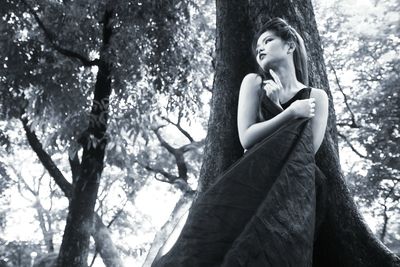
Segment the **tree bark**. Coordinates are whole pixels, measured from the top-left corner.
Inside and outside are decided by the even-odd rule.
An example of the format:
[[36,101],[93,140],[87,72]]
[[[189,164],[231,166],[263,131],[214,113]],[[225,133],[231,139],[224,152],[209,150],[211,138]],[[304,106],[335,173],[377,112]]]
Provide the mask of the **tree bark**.
[[151,266],[152,262],[160,256],[161,252],[160,248],[164,245],[171,233],[174,229],[182,216],[189,207],[193,199],[194,191],[189,191],[184,193],[178,201],[173,210],[167,222],[163,225],[161,229],[156,235],[153,241],[150,249],[146,257],[146,259],[142,267],[147,267]]
[[287,20],[299,33],[304,39],[308,53],[310,86],[324,89],[329,97],[329,114],[328,125],[324,140],[316,156],[317,164],[327,177],[327,185],[328,190],[326,216],[321,226],[315,245],[313,266],[398,266],[400,262],[399,258],[389,251],[371,232],[360,215],[346,186],[339,162],[335,111],[329,89],[320,41],[312,6],[311,1],[292,1],[288,0],[272,1],[239,1],[217,0],[217,32],[216,55],[216,69],[205,153],[200,178],[201,191],[205,191],[216,178],[243,154],[237,134],[236,113],[240,82],[246,74],[255,69],[255,65],[241,64],[237,62],[248,62],[252,56],[250,52],[250,43],[252,36],[248,33],[254,33],[256,28],[271,17],[281,17]]
[[198,189],[199,193],[207,189],[217,176],[225,170],[243,154],[243,149],[238,141],[237,124],[237,103],[240,85],[243,78],[249,71],[252,65],[252,58],[250,55],[251,34],[249,30],[250,26],[247,14],[248,10],[248,6],[247,1],[239,0],[216,0],[216,7],[217,25],[216,32],[216,66],[211,103],[211,109],[208,127],[208,131],[205,144],[203,163],[201,168]]
[[94,97],[89,124],[86,134],[80,139],[83,149],[82,161],[79,178],[76,182],[69,208],[69,212],[57,263],[59,267],[69,266],[80,267],[87,266],[90,239],[90,235],[93,231],[94,221],[94,210],[101,176],[104,165],[104,158],[107,141],[106,130],[107,130],[109,97],[111,93],[111,65],[106,58],[106,54],[112,32],[112,28],[111,21],[113,12],[109,6],[105,12],[103,20],[103,44],[101,49],[97,75],[94,93]]
[[123,267],[124,265],[119,255],[118,251],[113,242],[111,238],[109,229],[102,221],[101,217],[95,213],[95,226],[93,231],[92,236],[95,242],[96,248],[100,255],[102,259],[105,266],[110,267]]
[[[35,133],[30,130],[27,120],[22,118],[21,120],[29,143],[43,165],[70,201],[74,190],[73,185],[67,181],[61,172],[54,163],[51,158],[43,148]],[[110,267],[122,267],[123,264],[117,249],[113,243],[109,229],[105,226],[100,217],[96,213],[95,218],[95,226],[91,234],[94,240],[105,266]],[[77,181],[79,174],[80,164],[76,154],[73,159],[70,159],[71,171],[72,171],[73,181]],[[52,262],[52,267],[56,258],[53,253],[48,254],[49,258],[42,259],[43,263],[37,266],[49,266],[45,264]]]

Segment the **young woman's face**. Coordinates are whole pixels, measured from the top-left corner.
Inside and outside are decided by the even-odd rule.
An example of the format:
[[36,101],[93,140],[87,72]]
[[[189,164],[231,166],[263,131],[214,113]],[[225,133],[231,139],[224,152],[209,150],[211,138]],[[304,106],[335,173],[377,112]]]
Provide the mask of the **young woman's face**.
[[289,47],[288,44],[279,37],[275,35],[274,31],[265,31],[258,39],[256,49],[256,59],[261,68],[265,70],[265,71],[278,64],[284,59],[287,59],[288,55],[288,51]]

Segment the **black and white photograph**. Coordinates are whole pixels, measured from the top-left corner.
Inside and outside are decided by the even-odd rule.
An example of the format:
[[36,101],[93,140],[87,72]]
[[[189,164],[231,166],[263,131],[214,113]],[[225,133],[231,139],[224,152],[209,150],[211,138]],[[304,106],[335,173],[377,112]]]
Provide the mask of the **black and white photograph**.
[[26,0],[0,0],[0,267],[400,267],[400,2],[396,0]]

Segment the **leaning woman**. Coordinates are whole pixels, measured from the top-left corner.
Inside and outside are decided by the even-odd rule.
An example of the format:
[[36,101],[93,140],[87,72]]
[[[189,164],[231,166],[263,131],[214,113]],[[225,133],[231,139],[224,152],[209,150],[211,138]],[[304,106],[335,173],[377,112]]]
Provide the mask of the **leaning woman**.
[[254,38],[253,47],[254,55],[259,66],[259,73],[250,73],[244,77],[240,90],[238,106],[238,130],[240,141],[245,151],[244,155],[219,177],[213,185],[196,200],[190,209],[187,219],[176,241],[170,250],[154,262],[153,266],[189,267],[238,266],[282,267],[287,266],[312,266],[313,247],[323,215],[323,182],[324,176],[315,164],[314,154],[318,151],[325,134],[328,114],[328,99],[324,90],[308,87],[307,57],[303,41],[300,35],[284,19],[276,18],[264,24]]

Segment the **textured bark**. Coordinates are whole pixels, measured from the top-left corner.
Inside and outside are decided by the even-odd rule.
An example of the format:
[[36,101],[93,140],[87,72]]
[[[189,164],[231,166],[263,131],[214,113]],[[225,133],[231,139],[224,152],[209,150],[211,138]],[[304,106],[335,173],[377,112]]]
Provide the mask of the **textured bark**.
[[[242,155],[242,150],[237,136],[236,113],[240,82],[246,73],[252,72],[255,67],[236,63],[239,62],[248,62],[252,56],[249,49],[251,37],[248,33],[254,33],[256,28],[271,17],[281,17],[287,20],[300,34],[304,39],[308,53],[310,86],[324,89],[329,97],[329,111],[328,128],[323,142],[316,156],[317,164],[327,176],[328,199],[325,219],[321,226],[314,250],[314,266],[400,266],[400,260],[383,245],[371,232],[360,215],[346,186],[339,162],[336,123],[335,113],[331,95],[329,89],[320,41],[312,6],[311,1],[289,0],[271,1],[217,1],[217,39],[216,72],[205,153],[200,179],[201,191],[206,190],[216,177],[226,169]],[[249,25],[243,11],[248,11]],[[237,36],[248,38],[248,42],[242,41]],[[237,14],[232,9],[240,10],[242,14]],[[229,75],[234,73],[238,76],[234,79]],[[240,26],[234,23],[240,21]],[[243,53],[234,53],[241,50]]]
[[243,150],[238,142],[237,123],[237,105],[240,85],[243,78],[249,71],[252,60],[250,54],[251,35],[249,31],[250,27],[247,14],[247,1],[239,0],[216,0],[217,13],[216,50],[216,66],[211,104],[211,110],[208,127],[208,133],[206,139],[203,162],[201,170],[198,191],[201,193],[213,182],[217,175],[221,173],[239,158],[243,154]]
[[330,136],[327,136],[317,155],[317,163],[321,169],[327,176],[328,199],[327,203],[326,217],[321,226],[318,238],[314,248],[314,266],[399,266],[400,259],[391,252],[376,238],[367,225],[358,211],[345,182],[341,169],[338,156],[335,152],[334,143]]
[[179,220],[188,209],[193,199],[194,191],[190,191],[183,194],[175,206],[169,218],[166,223],[162,226],[161,230],[157,233],[153,241],[150,249],[146,257],[146,259],[142,267],[146,267],[151,266],[152,262],[159,257],[161,252],[160,248],[164,245],[171,233],[173,231]]
[[111,238],[109,229],[107,227],[102,221],[101,217],[95,214],[95,228],[92,236],[95,242],[96,248],[100,255],[102,259],[105,266],[110,267],[122,267],[124,266],[117,249],[114,244]]
[[[53,178],[54,180],[70,201],[73,194],[73,185],[68,182],[52,160],[50,156],[43,148],[39,140],[34,132],[30,130],[27,119],[21,119],[29,143],[43,165]],[[117,249],[113,243],[109,229],[105,226],[100,217],[96,213],[95,218],[95,224],[94,231],[91,233],[105,266],[110,267],[122,267],[123,265]],[[70,159],[71,171],[72,171],[73,181],[76,181],[79,175],[80,165],[77,155],[72,159]],[[51,252],[47,257],[43,257],[37,266],[53,266],[57,258]]]
[[29,144],[38,157],[43,166],[44,166],[56,183],[60,188],[68,199],[72,197],[72,187],[70,183],[66,180],[61,172],[54,163],[49,154],[44,150],[42,145],[34,132],[29,128],[27,118],[23,115],[20,119],[22,123]]
[[108,117],[108,109],[109,97],[111,93],[111,65],[106,58],[106,54],[112,32],[111,20],[113,11],[109,6],[105,12],[103,20],[103,40],[98,67],[99,67],[95,84],[94,97],[89,124],[86,134],[82,137],[80,141],[83,146],[83,153],[80,174],[75,184],[73,193],[69,208],[69,212],[57,263],[57,266],[73,266],[80,267],[87,266],[90,239],[90,235],[93,231],[94,213],[94,209],[97,197],[100,180],[104,164],[105,149],[107,142],[106,134]]

